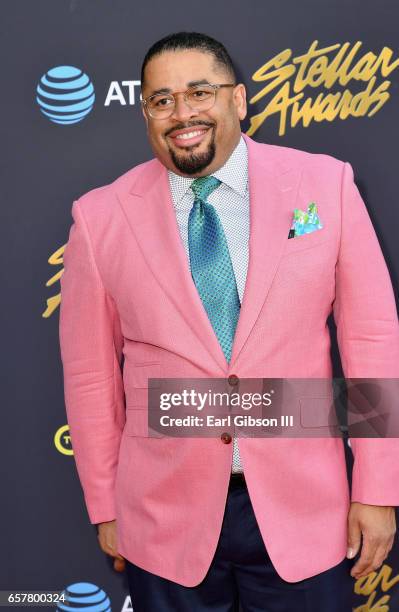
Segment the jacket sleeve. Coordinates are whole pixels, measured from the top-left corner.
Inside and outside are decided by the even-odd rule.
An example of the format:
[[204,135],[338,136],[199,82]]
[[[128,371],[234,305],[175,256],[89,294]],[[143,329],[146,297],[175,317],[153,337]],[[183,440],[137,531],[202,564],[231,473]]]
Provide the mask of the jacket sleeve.
[[[387,267],[376,235],[364,203],[354,182],[352,166],[345,162],[343,169],[341,201],[341,241],[336,270],[336,292],[333,310],[343,371],[346,378],[399,378],[399,326],[393,290]],[[350,443],[354,458],[351,500],[374,505],[399,505],[399,438],[351,438]]]
[[123,341],[118,314],[113,299],[105,290],[97,267],[86,222],[78,200],[72,206],[73,223],[70,229],[69,238],[64,251],[64,269],[61,279],[61,298],[59,328],[60,351],[63,368],[65,405],[76,465],[91,524],[115,520],[115,483],[120,442],[125,419],[124,397],[121,366],[122,345]]

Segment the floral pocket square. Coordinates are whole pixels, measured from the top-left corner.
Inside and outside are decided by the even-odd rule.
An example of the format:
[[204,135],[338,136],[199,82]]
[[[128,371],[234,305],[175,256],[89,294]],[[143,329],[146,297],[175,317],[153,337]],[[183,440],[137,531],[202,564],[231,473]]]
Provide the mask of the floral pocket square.
[[304,235],[323,228],[317,213],[317,208],[316,203],[312,202],[308,205],[307,212],[300,209],[294,209],[293,219],[288,238],[292,238]]

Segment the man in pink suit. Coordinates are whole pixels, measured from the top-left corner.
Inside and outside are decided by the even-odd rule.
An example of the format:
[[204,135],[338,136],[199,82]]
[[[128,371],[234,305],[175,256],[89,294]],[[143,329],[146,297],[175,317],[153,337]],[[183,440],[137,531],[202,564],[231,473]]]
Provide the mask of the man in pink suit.
[[[384,258],[364,204],[355,185],[351,165],[327,155],[258,143],[241,132],[240,124],[247,112],[244,84],[237,84],[232,62],[224,46],[206,35],[182,32],[156,42],[147,53],[142,68],[143,113],[155,158],[136,166],[110,184],[90,191],[72,204],[73,223],[64,255],[64,271],[61,282],[60,339],[67,412],[76,462],[91,523],[97,524],[100,546],[114,558],[114,569],[127,570],[134,611],[236,611],[239,599],[244,611],[336,612],[349,609],[353,580],[380,567],[392,546],[395,532],[394,506],[399,503],[399,443],[394,439],[351,439],[354,461],[351,492],[348,485],[342,438],[237,438],[226,433],[214,438],[176,438],[161,434],[149,436],[147,395],[149,378],[225,378],[232,388],[243,378],[330,378],[332,374],[327,316],[333,311],[344,376],[394,378],[399,376],[399,329],[392,287]],[[322,228],[289,239],[294,208],[304,209],[314,201]]]

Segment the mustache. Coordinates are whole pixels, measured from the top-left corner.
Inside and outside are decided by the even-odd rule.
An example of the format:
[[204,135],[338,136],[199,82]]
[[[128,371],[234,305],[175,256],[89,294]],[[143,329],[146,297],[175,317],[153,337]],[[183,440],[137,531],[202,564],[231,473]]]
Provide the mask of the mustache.
[[215,126],[215,124],[208,121],[202,121],[198,120],[196,121],[192,121],[185,124],[176,125],[172,128],[168,130],[165,132],[165,136],[167,136],[175,131],[189,128],[194,127],[198,125],[202,126],[213,127]]

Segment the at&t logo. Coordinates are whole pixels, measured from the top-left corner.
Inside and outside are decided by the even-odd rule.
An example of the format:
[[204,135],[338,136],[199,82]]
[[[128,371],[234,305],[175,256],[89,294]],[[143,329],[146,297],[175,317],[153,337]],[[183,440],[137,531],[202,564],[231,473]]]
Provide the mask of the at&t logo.
[[37,95],[36,100],[42,113],[52,122],[63,125],[68,125],[79,122],[89,114],[93,107],[95,99],[94,87],[87,74],[83,73],[80,69],[73,66],[58,66],[50,69],[42,76],[36,90]]

